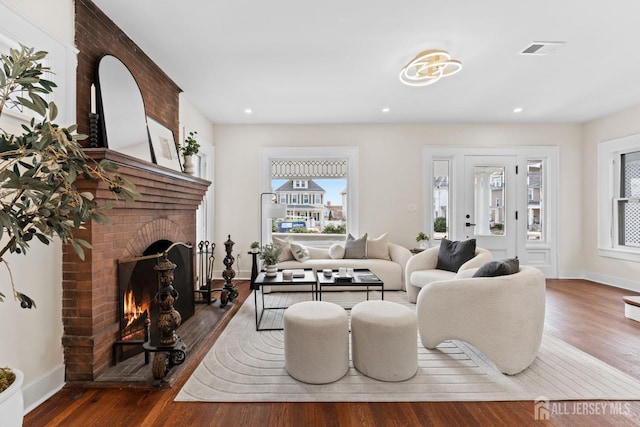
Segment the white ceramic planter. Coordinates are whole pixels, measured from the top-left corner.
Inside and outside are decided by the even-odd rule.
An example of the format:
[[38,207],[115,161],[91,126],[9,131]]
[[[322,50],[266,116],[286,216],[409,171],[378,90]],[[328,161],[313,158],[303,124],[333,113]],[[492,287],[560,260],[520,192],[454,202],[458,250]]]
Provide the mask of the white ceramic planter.
[[265,270],[266,274],[264,275],[267,277],[276,277],[277,275],[277,266],[275,265],[267,265],[269,266],[265,266]]
[[6,390],[0,394],[0,424],[4,427],[19,427],[23,425],[24,406],[22,390],[22,386],[24,378],[22,371],[12,368],[12,369],[16,376],[14,383]]
[[185,155],[184,158],[184,172],[188,174],[193,175],[194,171],[193,157],[190,155]]

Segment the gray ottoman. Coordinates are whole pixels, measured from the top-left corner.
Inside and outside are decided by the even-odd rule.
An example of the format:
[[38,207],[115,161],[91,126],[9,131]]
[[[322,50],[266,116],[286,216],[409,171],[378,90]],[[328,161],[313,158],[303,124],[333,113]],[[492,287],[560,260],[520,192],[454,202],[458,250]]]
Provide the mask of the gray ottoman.
[[343,308],[336,304],[320,301],[309,301],[294,304],[285,310],[284,321],[285,370],[294,378],[305,383],[320,384],[334,382],[341,378],[347,373],[349,366],[349,336],[348,317],[346,312]]
[[417,371],[417,326],[415,313],[405,306],[392,302],[380,300],[362,302],[355,305],[351,311],[351,320],[352,358],[354,367],[363,374],[372,378],[384,381],[402,381],[413,377]]

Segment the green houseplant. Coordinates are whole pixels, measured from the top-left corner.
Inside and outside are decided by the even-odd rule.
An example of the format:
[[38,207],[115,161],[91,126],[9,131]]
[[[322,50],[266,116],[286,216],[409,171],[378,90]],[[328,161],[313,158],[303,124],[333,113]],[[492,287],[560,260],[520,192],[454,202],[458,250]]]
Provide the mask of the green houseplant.
[[251,252],[256,253],[260,251],[260,243],[257,241],[253,241],[250,246],[250,248]]
[[277,273],[277,263],[282,252],[283,248],[270,243],[263,246],[260,253],[259,258],[264,262],[266,274],[267,277],[274,277]]
[[200,146],[196,139],[197,135],[197,131],[191,131],[185,139],[181,149],[183,155],[184,161],[184,172],[192,175],[194,171],[193,167],[192,156],[198,153]]
[[[21,111],[31,110],[37,115],[27,123],[22,125],[22,134],[11,134],[0,127],[0,240],[0,260],[8,269],[14,298],[25,308],[35,307],[34,301],[26,295],[16,290],[6,254],[26,254],[33,240],[47,245],[56,235],[65,243],[69,243],[80,258],[84,259],[84,248],[91,248],[88,242],[74,237],[74,230],[91,220],[104,224],[110,223],[104,212],[110,205],[99,206],[91,193],[79,191],[75,184],[79,178],[104,181],[115,196],[131,202],[137,194],[132,184],[117,173],[117,167],[112,163],[104,160],[98,163],[86,156],[79,142],[87,136],[75,133],[76,126],[62,127],[54,123],[58,110],[55,104],[44,99],[57,85],[43,77],[51,70],[41,64],[47,53],[22,46],[20,49],[11,49],[9,54],[0,54],[0,119],[5,108],[17,108]],[[0,292],[0,302],[4,301],[5,295]]]
[[422,249],[426,249],[428,245],[429,237],[426,233],[422,232],[419,232],[416,238],[416,241]]

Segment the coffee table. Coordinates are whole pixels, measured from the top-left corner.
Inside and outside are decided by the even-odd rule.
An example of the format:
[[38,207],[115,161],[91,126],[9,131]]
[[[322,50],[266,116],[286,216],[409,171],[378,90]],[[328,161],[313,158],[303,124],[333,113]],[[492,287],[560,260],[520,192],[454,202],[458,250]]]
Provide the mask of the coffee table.
[[[284,286],[303,285],[310,285],[310,291],[314,300],[316,298],[317,290],[317,281],[315,272],[311,269],[304,269],[304,277],[295,277],[290,280],[284,280],[282,270],[278,270],[276,277],[267,277],[264,271],[259,273],[253,282],[255,309],[256,331],[266,331],[283,330],[283,328],[262,328],[260,325],[265,311],[270,310],[285,310],[289,306],[265,306],[264,292],[263,287],[276,285],[280,287]],[[262,305],[258,307],[258,292],[260,292]]]
[[332,277],[326,277],[320,269],[317,273],[317,300],[322,300],[322,292],[323,288],[334,288],[357,287],[362,287],[366,288],[366,299],[369,300],[369,291],[373,288],[381,291],[381,299],[384,300],[384,282],[377,276],[368,269],[354,269],[352,279],[348,281],[337,280],[338,270],[332,270]]

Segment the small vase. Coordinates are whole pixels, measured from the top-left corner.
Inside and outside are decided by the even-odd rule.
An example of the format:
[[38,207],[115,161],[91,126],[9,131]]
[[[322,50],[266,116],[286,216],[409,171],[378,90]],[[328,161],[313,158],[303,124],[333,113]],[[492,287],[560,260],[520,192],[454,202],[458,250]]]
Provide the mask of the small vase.
[[194,171],[194,167],[193,160],[191,155],[185,155],[184,158],[184,172],[188,174],[193,175]]
[[265,267],[265,276],[268,277],[276,277],[277,275],[277,265],[268,265],[266,266]]
[[419,243],[419,248],[421,249],[425,249],[429,248],[429,241],[427,240],[421,240]]

